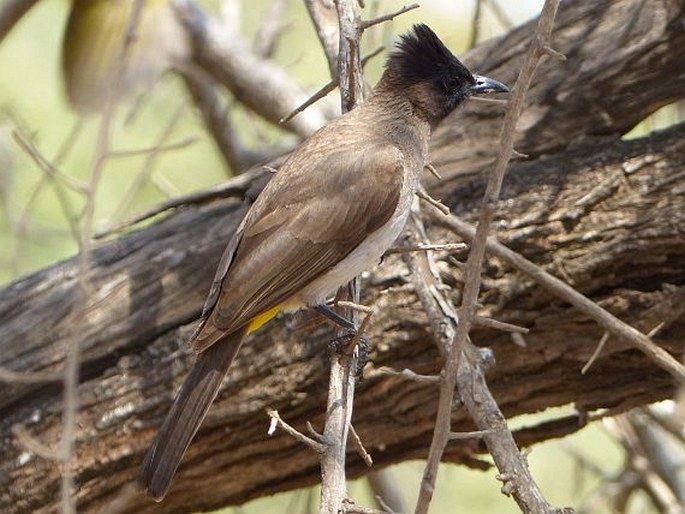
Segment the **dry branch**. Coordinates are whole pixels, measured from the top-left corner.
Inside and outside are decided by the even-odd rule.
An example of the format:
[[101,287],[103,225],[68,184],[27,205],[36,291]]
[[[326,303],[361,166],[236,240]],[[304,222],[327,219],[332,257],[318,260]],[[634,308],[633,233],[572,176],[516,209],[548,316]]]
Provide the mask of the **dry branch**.
[[434,432],[415,510],[416,514],[427,513],[434,490],[440,461],[450,438],[451,422],[455,391],[458,387],[459,396],[479,430],[485,432],[483,438],[504,482],[503,493],[514,498],[523,513],[543,514],[565,512],[550,505],[545,498],[530,472],[525,458],[520,453],[504,417],[485,380],[485,367],[481,356],[470,341],[470,334],[477,318],[477,304],[481,287],[481,276],[488,234],[495,214],[504,177],[512,154],[516,127],[535,71],[550,42],[559,0],[546,0],[535,30],[531,35],[530,47],[525,57],[504,117],[499,148],[493,168],[489,171],[487,183],[479,211],[478,224],[471,244],[465,269],[465,282],[455,335],[449,346],[449,352],[445,363]]
[[[340,313],[359,327],[359,332],[350,342],[351,349],[332,353],[330,361],[329,386],[323,434],[325,449],[321,457],[321,500],[319,512],[323,514],[336,514],[345,511],[345,503],[348,498],[347,487],[346,454],[349,434],[353,431],[351,424],[355,394],[357,361],[359,357],[357,345],[365,327],[359,325],[359,313],[350,307],[341,307]],[[339,32],[338,52],[336,74],[341,95],[341,109],[343,113],[350,111],[363,101],[363,73],[360,50],[362,33],[360,27],[359,7],[356,0],[335,0]],[[359,277],[337,290],[336,299],[359,304],[361,295]],[[337,328],[336,337],[343,337],[348,330]]]

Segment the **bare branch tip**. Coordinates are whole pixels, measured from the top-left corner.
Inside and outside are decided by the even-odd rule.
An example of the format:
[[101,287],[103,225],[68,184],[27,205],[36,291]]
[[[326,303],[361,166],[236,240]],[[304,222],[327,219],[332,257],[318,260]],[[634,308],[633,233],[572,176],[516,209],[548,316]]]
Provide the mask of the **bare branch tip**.
[[602,336],[597,346],[592,355],[588,361],[581,370],[581,374],[585,375],[590,368],[597,359],[601,353],[605,345],[609,338],[610,334],[608,331],[605,331]]
[[450,215],[450,209],[439,200],[437,200],[432,197],[426,192],[422,190],[418,190],[416,193],[418,197],[437,208],[445,215]]
[[412,10],[419,8],[421,6],[417,3],[412,3],[414,4],[407,5],[396,11],[373,19],[362,22],[361,27],[362,31],[379,24],[384,22],[393,20],[396,17]]
[[371,467],[373,464],[373,459],[365,448],[362,442],[360,437],[351,423],[350,426],[350,431],[351,441],[357,452],[367,466],[367,467]]
[[442,180],[442,177],[432,163],[429,163],[425,165],[425,167],[433,176],[439,180]]
[[550,46],[549,45],[545,45],[542,49],[543,54],[548,55],[562,62],[567,60],[567,57],[562,53],[554,49]]

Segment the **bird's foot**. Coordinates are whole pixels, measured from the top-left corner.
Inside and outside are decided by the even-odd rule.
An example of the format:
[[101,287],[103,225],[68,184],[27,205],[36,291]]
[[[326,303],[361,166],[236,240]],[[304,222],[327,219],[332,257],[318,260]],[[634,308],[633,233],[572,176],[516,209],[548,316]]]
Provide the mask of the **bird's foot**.
[[332,339],[330,342],[330,346],[331,350],[337,353],[342,353],[346,351],[351,343],[356,340],[358,341],[358,356],[356,364],[355,375],[358,379],[363,378],[363,369],[368,361],[369,359],[369,343],[367,338],[363,335],[359,335],[356,329],[350,329],[345,333]]

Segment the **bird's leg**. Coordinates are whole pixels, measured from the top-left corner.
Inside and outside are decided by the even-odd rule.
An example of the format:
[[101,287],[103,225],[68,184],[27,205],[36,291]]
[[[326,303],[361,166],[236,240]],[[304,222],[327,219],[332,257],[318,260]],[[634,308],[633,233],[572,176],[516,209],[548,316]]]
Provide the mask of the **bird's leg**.
[[312,307],[315,311],[327,318],[333,322],[340,327],[354,332],[355,336],[357,332],[357,328],[355,324],[351,321],[338,313],[326,304],[320,304]]
[[332,308],[325,304],[320,304],[312,307],[315,311],[327,318],[337,325],[347,330],[347,334],[333,338],[330,343],[333,350],[339,352],[351,341],[357,336],[359,341],[359,355],[357,364],[356,375],[360,377],[364,367],[368,360],[369,342],[363,335],[359,334],[359,329],[353,322],[337,313]]

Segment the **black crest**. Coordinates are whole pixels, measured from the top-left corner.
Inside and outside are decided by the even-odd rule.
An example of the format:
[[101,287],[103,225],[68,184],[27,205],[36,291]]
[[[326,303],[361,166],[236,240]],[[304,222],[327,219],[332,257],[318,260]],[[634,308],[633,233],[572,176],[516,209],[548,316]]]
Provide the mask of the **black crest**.
[[396,45],[396,50],[390,54],[386,67],[394,70],[397,74],[397,78],[406,84],[410,84],[424,81],[437,82],[459,80],[465,84],[470,84],[474,81],[472,74],[442,42],[434,32],[426,24],[416,24],[411,32],[401,36],[401,40]]

